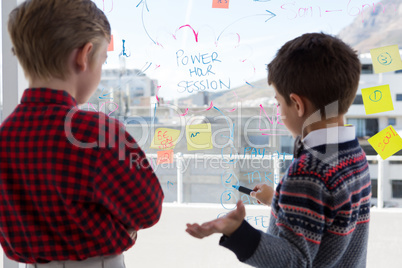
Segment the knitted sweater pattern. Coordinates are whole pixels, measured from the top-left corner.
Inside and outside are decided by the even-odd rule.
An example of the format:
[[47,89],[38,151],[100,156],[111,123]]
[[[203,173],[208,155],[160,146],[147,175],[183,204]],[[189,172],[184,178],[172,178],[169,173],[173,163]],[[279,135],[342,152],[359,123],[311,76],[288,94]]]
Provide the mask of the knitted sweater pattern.
[[[370,212],[371,185],[366,157],[356,138],[355,140],[338,144],[318,146],[302,152],[299,158],[294,160],[276,190],[272,205],[270,224],[266,234],[261,232],[261,237],[257,247],[251,257],[243,261],[257,267],[366,267],[366,261]],[[335,152],[324,154],[329,150]]]

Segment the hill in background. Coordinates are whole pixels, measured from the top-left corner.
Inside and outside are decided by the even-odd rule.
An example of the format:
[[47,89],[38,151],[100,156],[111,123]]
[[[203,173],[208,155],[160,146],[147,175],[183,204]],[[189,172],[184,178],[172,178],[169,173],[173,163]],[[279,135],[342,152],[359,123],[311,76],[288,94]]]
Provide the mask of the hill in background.
[[[352,23],[341,31],[338,36],[340,38],[354,48],[360,53],[367,53],[373,48],[402,43],[402,1],[398,0],[385,0],[373,5],[372,0],[369,6],[365,6],[364,9],[363,14],[358,15]],[[351,3],[350,12],[358,13]]]

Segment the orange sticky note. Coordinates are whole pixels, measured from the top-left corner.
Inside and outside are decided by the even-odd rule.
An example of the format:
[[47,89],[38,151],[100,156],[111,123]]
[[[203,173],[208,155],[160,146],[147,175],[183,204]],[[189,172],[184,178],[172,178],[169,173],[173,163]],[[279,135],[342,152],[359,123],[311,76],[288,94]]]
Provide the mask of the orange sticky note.
[[229,7],[229,0],[213,0],[212,8],[223,8],[228,9]]
[[113,35],[111,35],[111,40],[108,47],[107,51],[114,51],[114,42]]
[[386,128],[375,135],[369,139],[368,140],[368,141],[374,149],[382,158],[384,160],[396,153],[400,150],[402,149],[402,139],[391,125]]
[[380,86],[373,87],[361,89],[363,102],[364,103],[365,111],[367,115],[377,113],[394,110],[391,93],[389,85],[384,85]]
[[167,150],[165,151],[158,151],[157,154],[157,165],[162,164],[168,164],[173,163],[174,154],[173,150]]

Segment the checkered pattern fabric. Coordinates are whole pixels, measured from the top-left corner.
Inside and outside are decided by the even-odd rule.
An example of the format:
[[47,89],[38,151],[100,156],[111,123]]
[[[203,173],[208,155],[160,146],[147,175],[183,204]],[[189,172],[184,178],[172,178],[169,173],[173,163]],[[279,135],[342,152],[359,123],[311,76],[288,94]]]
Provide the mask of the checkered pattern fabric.
[[137,230],[152,226],[159,220],[163,198],[163,193],[159,182],[142,151],[120,123],[101,112],[79,111],[76,100],[65,91],[42,88],[31,88],[24,91],[21,103],[0,127],[0,241],[6,255],[13,260],[26,263],[43,263],[55,260],[80,260],[96,256],[119,254],[134,245],[127,228]]

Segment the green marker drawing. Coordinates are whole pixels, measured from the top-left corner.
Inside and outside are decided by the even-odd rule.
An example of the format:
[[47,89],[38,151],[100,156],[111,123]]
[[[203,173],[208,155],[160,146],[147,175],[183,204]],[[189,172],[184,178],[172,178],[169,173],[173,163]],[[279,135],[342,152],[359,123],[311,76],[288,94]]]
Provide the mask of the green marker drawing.
[[381,100],[382,98],[382,92],[379,90],[375,90],[369,97],[370,100],[374,102],[377,102]]
[[392,62],[392,58],[388,52],[385,52],[381,54],[377,57],[378,62],[383,65],[390,65]]

